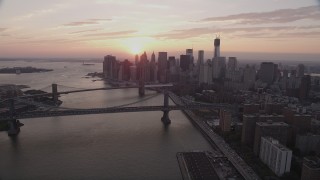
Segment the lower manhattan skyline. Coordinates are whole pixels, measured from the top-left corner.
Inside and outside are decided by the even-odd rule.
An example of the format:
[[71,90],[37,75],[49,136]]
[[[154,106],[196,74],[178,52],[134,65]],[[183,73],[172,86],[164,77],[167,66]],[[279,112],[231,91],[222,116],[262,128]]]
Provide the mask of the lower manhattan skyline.
[[244,59],[318,60],[319,54],[318,44],[320,37],[319,31],[320,27],[320,19],[319,2],[314,0],[307,1],[289,0],[276,0],[265,2],[258,2],[250,0],[240,0],[232,2],[202,0],[198,1],[150,1],[126,0],[122,1],[104,0],[89,1],[77,0],[67,0],[41,1],[33,0],[26,2],[10,1],[2,0],[0,7],[0,38],[0,55],[4,58],[26,57],[53,58],[76,58],[80,57],[87,58],[98,58],[109,52],[119,57],[133,59],[133,54],[141,54],[145,51],[149,52],[156,51],[166,51],[173,55],[179,55],[187,48],[193,48],[197,50],[204,50],[206,56],[213,53],[212,41],[219,34],[223,42],[223,53],[232,56],[237,56]]

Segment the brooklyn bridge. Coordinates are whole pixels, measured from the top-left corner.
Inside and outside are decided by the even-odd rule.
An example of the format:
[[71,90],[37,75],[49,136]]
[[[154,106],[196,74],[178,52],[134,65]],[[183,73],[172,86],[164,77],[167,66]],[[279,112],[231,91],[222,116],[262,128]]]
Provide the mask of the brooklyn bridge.
[[[236,108],[229,104],[213,104],[201,103],[182,98],[169,91],[169,88],[173,86],[172,84],[165,84],[147,85],[139,86],[109,87],[103,88],[81,89],[73,89],[65,91],[58,91],[58,86],[60,90],[60,88],[67,87],[60,85],[56,84],[52,84],[51,87],[52,92],[29,95],[21,96],[14,98],[10,98],[1,102],[3,103],[7,103],[9,107],[10,111],[8,115],[2,116],[0,117],[0,121],[7,121],[9,126],[8,131],[8,135],[15,135],[19,134],[20,130],[19,119],[42,118],[46,117],[65,116],[85,115],[94,114],[117,113],[139,112],[146,111],[162,111],[163,115],[161,119],[164,124],[167,125],[171,123],[169,116],[169,112],[175,110],[188,110],[211,109],[224,109],[232,112],[236,112]],[[66,108],[52,105],[48,105],[43,103],[32,100],[32,98],[36,97],[47,96],[51,96],[54,102],[58,102],[59,95],[64,94],[78,93],[82,92],[93,91],[105,90],[124,89],[128,89],[131,88],[138,88],[139,96],[144,95],[144,89],[147,88],[152,90],[156,90],[164,95],[163,105],[153,106],[133,106],[131,105],[136,104],[143,100],[138,101],[133,103],[116,106],[113,107],[99,108],[79,109],[75,108]],[[18,102],[23,103],[39,107],[40,110],[29,111],[20,113],[15,112],[15,104]],[[169,105],[169,99],[177,98],[188,102],[183,105]]]

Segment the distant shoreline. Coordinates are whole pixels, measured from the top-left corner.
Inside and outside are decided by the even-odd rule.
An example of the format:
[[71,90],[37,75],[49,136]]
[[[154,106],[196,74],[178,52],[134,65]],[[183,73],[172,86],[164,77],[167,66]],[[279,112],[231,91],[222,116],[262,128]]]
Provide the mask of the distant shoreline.
[[8,67],[4,68],[0,68],[0,74],[12,74],[29,73],[37,73],[53,71],[53,69],[36,68],[32,67],[15,67],[11,68]]

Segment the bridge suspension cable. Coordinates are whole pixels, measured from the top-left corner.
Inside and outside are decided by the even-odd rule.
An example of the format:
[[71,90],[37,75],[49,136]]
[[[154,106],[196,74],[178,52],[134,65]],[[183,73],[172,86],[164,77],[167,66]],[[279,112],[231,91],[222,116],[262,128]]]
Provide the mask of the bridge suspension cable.
[[41,91],[48,92],[48,93],[52,91],[52,86],[50,85],[47,86],[40,89],[39,90]]
[[162,94],[158,93],[156,94],[151,96],[143,99],[141,100],[140,100],[130,103],[117,106],[109,107],[112,108],[117,108],[129,106],[135,104],[146,101],[153,98],[158,96]]
[[[151,95],[137,101],[132,102],[125,104],[113,106],[103,107],[106,108],[119,108],[128,106],[142,102],[149,100],[157,96],[162,95],[158,93],[157,94]],[[51,107],[57,109],[73,110],[85,110],[86,108],[83,109],[79,108],[75,108],[59,107]]]
[[58,86],[58,91],[67,91],[82,90],[88,90],[85,88],[74,87],[68,86],[57,84]]

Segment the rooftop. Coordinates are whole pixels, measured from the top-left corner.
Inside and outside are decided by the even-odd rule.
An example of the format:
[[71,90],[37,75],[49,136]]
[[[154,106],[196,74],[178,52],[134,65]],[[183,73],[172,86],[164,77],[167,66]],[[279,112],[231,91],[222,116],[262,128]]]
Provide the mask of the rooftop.
[[261,137],[263,138],[270,142],[271,143],[276,147],[283,151],[292,151],[289,149],[285,146],[279,143],[279,141],[270,137]]

